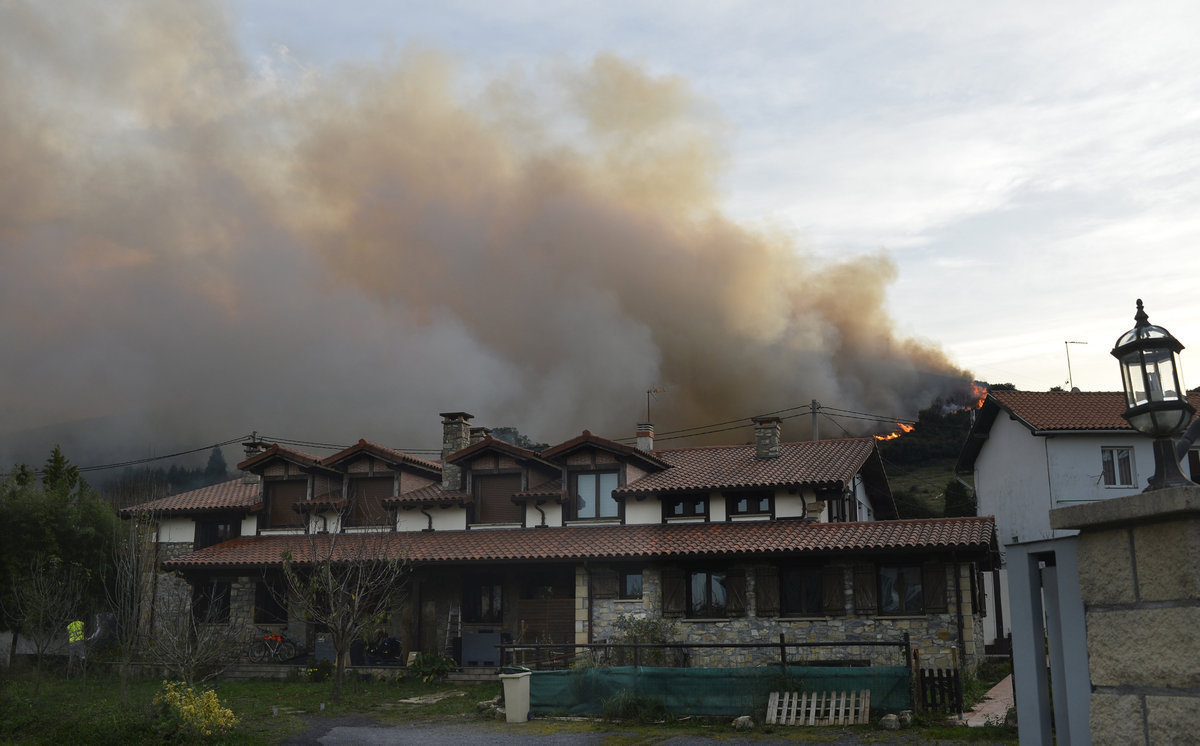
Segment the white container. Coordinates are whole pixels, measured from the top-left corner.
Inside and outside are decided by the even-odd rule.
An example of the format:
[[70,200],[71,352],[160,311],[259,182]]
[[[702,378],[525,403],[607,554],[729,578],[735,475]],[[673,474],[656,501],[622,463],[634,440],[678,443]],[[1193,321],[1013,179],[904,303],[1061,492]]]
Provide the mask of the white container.
[[530,671],[511,674],[500,674],[499,677],[503,685],[506,720],[511,723],[528,721],[530,705]]

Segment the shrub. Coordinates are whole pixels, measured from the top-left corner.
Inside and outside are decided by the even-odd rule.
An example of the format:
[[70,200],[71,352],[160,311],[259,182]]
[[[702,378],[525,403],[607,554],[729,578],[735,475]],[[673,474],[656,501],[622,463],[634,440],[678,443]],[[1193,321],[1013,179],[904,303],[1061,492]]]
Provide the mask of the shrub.
[[418,653],[408,668],[412,673],[420,678],[425,683],[430,683],[445,676],[456,667],[456,662],[448,657]]
[[330,659],[324,658],[319,660],[313,657],[309,657],[306,669],[306,679],[311,683],[319,683],[327,681],[331,677],[333,670],[333,663]]
[[183,682],[164,681],[162,690],[155,695],[153,700],[172,725],[173,733],[185,739],[206,740],[229,733],[237,724],[238,720],[230,709],[221,706],[216,692],[211,689],[198,692],[195,688]]
[[[679,632],[678,624],[673,620],[657,617],[620,614],[613,624],[614,630],[613,643],[629,643],[635,640],[640,644],[661,644],[674,642]],[[684,651],[676,649],[669,650],[661,649],[639,650],[639,662],[642,665],[656,666],[669,665],[683,666]],[[620,649],[616,655],[618,666],[633,662],[632,650]]]

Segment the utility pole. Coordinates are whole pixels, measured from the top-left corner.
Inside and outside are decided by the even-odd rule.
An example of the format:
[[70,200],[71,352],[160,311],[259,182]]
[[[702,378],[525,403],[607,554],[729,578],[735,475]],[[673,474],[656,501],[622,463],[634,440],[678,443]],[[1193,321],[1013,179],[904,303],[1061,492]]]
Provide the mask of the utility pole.
[[811,437],[813,441],[819,440],[819,429],[817,416],[820,408],[820,406],[817,400],[813,399],[811,402]]

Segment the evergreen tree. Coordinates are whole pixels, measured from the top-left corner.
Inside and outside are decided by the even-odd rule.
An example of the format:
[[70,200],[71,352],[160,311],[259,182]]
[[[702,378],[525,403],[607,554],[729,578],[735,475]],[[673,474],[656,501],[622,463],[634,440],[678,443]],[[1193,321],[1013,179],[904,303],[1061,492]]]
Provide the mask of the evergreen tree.
[[949,517],[956,517],[975,516],[977,511],[976,501],[970,490],[958,480],[951,480],[947,483],[944,493],[945,498],[944,507],[944,516]]
[[218,446],[214,446],[211,452],[204,472],[204,476],[206,484],[215,484],[226,480],[228,476],[228,471],[225,459],[222,451]]

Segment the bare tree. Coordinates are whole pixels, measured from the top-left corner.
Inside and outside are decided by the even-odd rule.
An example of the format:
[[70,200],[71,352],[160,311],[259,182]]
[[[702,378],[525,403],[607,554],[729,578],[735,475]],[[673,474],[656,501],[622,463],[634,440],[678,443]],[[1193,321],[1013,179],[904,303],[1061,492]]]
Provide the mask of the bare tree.
[[389,553],[394,533],[316,534],[309,532],[282,556],[286,593],[295,609],[301,612],[312,622],[327,630],[336,655],[335,675],[331,699],[340,699],[346,661],[351,644],[368,630],[382,625],[389,612],[398,606],[407,590],[410,567],[404,558]]
[[130,516],[119,529],[120,534],[114,542],[111,578],[105,586],[109,608],[115,620],[115,643],[119,664],[121,701],[128,704],[128,677],[132,662],[141,649],[144,601],[150,590],[148,586],[155,570],[151,545],[154,539],[154,520],[149,514],[139,513]]
[[240,658],[245,648],[248,630],[230,620],[228,585],[210,584],[196,589],[195,598],[190,598],[180,588],[160,599],[153,630],[148,641],[147,650],[152,660],[166,668],[170,674],[190,684],[194,684],[219,676]]
[[13,579],[12,598],[14,616],[20,620],[20,629],[34,642],[37,675],[34,692],[39,693],[44,659],[51,648],[66,641],[67,625],[79,615],[86,577],[84,571],[55,557],[37,554],[30,562],[26,571]]

